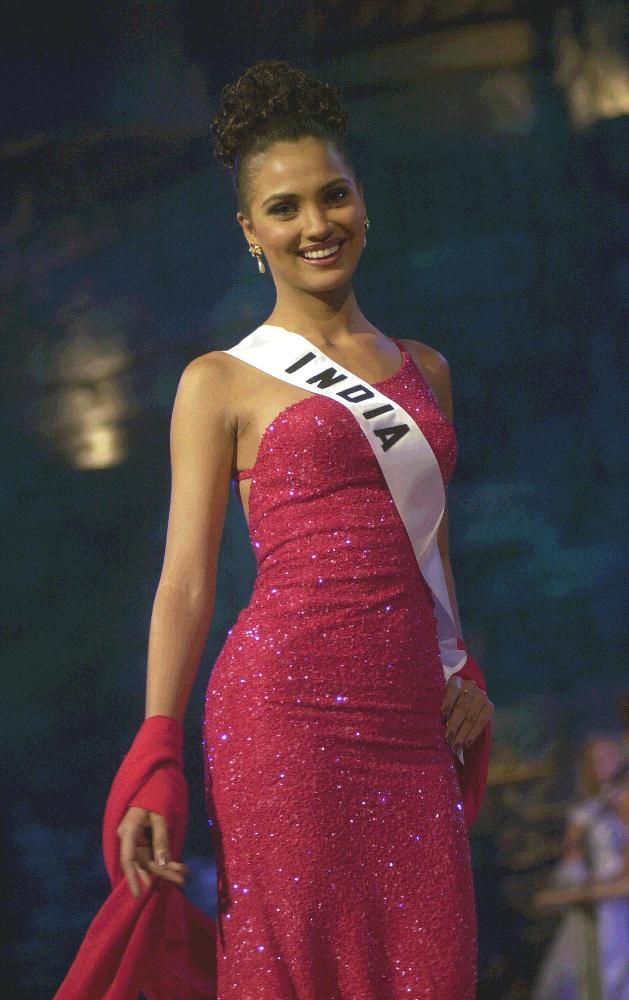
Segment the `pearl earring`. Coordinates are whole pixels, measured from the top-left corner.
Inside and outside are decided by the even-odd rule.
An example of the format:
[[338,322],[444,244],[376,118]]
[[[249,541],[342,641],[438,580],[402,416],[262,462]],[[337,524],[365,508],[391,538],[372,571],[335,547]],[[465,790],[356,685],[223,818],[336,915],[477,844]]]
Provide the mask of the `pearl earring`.
[[[363,223],[364,221],[365,230],[368,230],[370,227],[370,221],[366,215],[364,217]],[[367,243],[366,235],[365,234],[363,243],[363,247],[365,247]]]
[[249,243],[249,251],[251,255],[257,259],[259,273],[265,273],[266,269],[262,256],[263,251],[260,245],[253,242]]

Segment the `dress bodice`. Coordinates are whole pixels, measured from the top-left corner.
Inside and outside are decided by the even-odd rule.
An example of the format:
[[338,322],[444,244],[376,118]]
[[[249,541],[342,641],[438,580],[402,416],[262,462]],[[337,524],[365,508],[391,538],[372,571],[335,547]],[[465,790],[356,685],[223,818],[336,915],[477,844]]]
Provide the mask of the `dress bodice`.
[[[315,394],[290,404],[278,414],[265,430],[261,438],[254,466],[239,473],[237,479],[252,478],[249,499],[249,530],[259,570],[270,557],[281,558],[286,565],[302,564],[308,547],[316,544],[319,560],[338,551],[340,525],[360,535],[351,546],[354,559],[356,547],[386,546],[387,529],[400,531],[403,527],[380,467],[368,442],[353,415],[333,399]],[[393,337],[402,355],[401,367],[393,375],[373,385],[407,410],[421,428],[436,457],[445,485],[450,479],[456,462],[456,438],[454,428],[440,407],[426,378],[403,344]]]

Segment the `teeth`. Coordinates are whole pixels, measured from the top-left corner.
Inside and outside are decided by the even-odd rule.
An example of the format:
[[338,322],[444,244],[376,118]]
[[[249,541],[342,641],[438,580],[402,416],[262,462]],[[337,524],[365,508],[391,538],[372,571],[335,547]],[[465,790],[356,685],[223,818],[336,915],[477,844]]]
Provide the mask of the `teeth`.
[[307,258],[321,258],[325,257],[330,256],[337,252],[341,245],[342,244],[338,243],[324,250],[312,251],[303,253],[303,256]]

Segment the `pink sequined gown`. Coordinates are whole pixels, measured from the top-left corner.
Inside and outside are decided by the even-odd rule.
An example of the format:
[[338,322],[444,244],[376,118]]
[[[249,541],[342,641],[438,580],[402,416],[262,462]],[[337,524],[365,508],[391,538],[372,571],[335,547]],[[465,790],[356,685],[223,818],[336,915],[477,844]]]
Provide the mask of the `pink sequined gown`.
[[[469,848],[453,754],[447,744],[439,709],[445,687],[430,594],[374,454],[353,415],[335,400],[317,394],[287,406],[264,431],[254,468],[237,477],[252,475],[249,530],[258,569],[250,601],[237,618],[214,665],[207,690],[204,735],[207,805],[218,868],[218,1000],[420,1000],[472,1000],[476,991],[476,921]],[[456,435],[411,356],[397,339],[403,367],[376,386],[408,410],[426,434],[447,483],[455,466]]]

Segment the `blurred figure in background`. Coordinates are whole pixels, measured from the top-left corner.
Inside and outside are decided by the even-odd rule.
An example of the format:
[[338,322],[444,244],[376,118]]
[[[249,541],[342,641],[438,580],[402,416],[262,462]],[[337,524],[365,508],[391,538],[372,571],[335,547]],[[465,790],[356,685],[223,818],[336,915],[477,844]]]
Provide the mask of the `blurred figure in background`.
[[629,763],[623,741],[616,736],[595,734],[587,739],[581,752],[577,778],[579,801],[569,810],[561,857],[552,876],[552,887],[536,894],[533,901],[538,908],[566,907],[548,952],[541,965],[533,992],[533,1000],[629,1000]]

